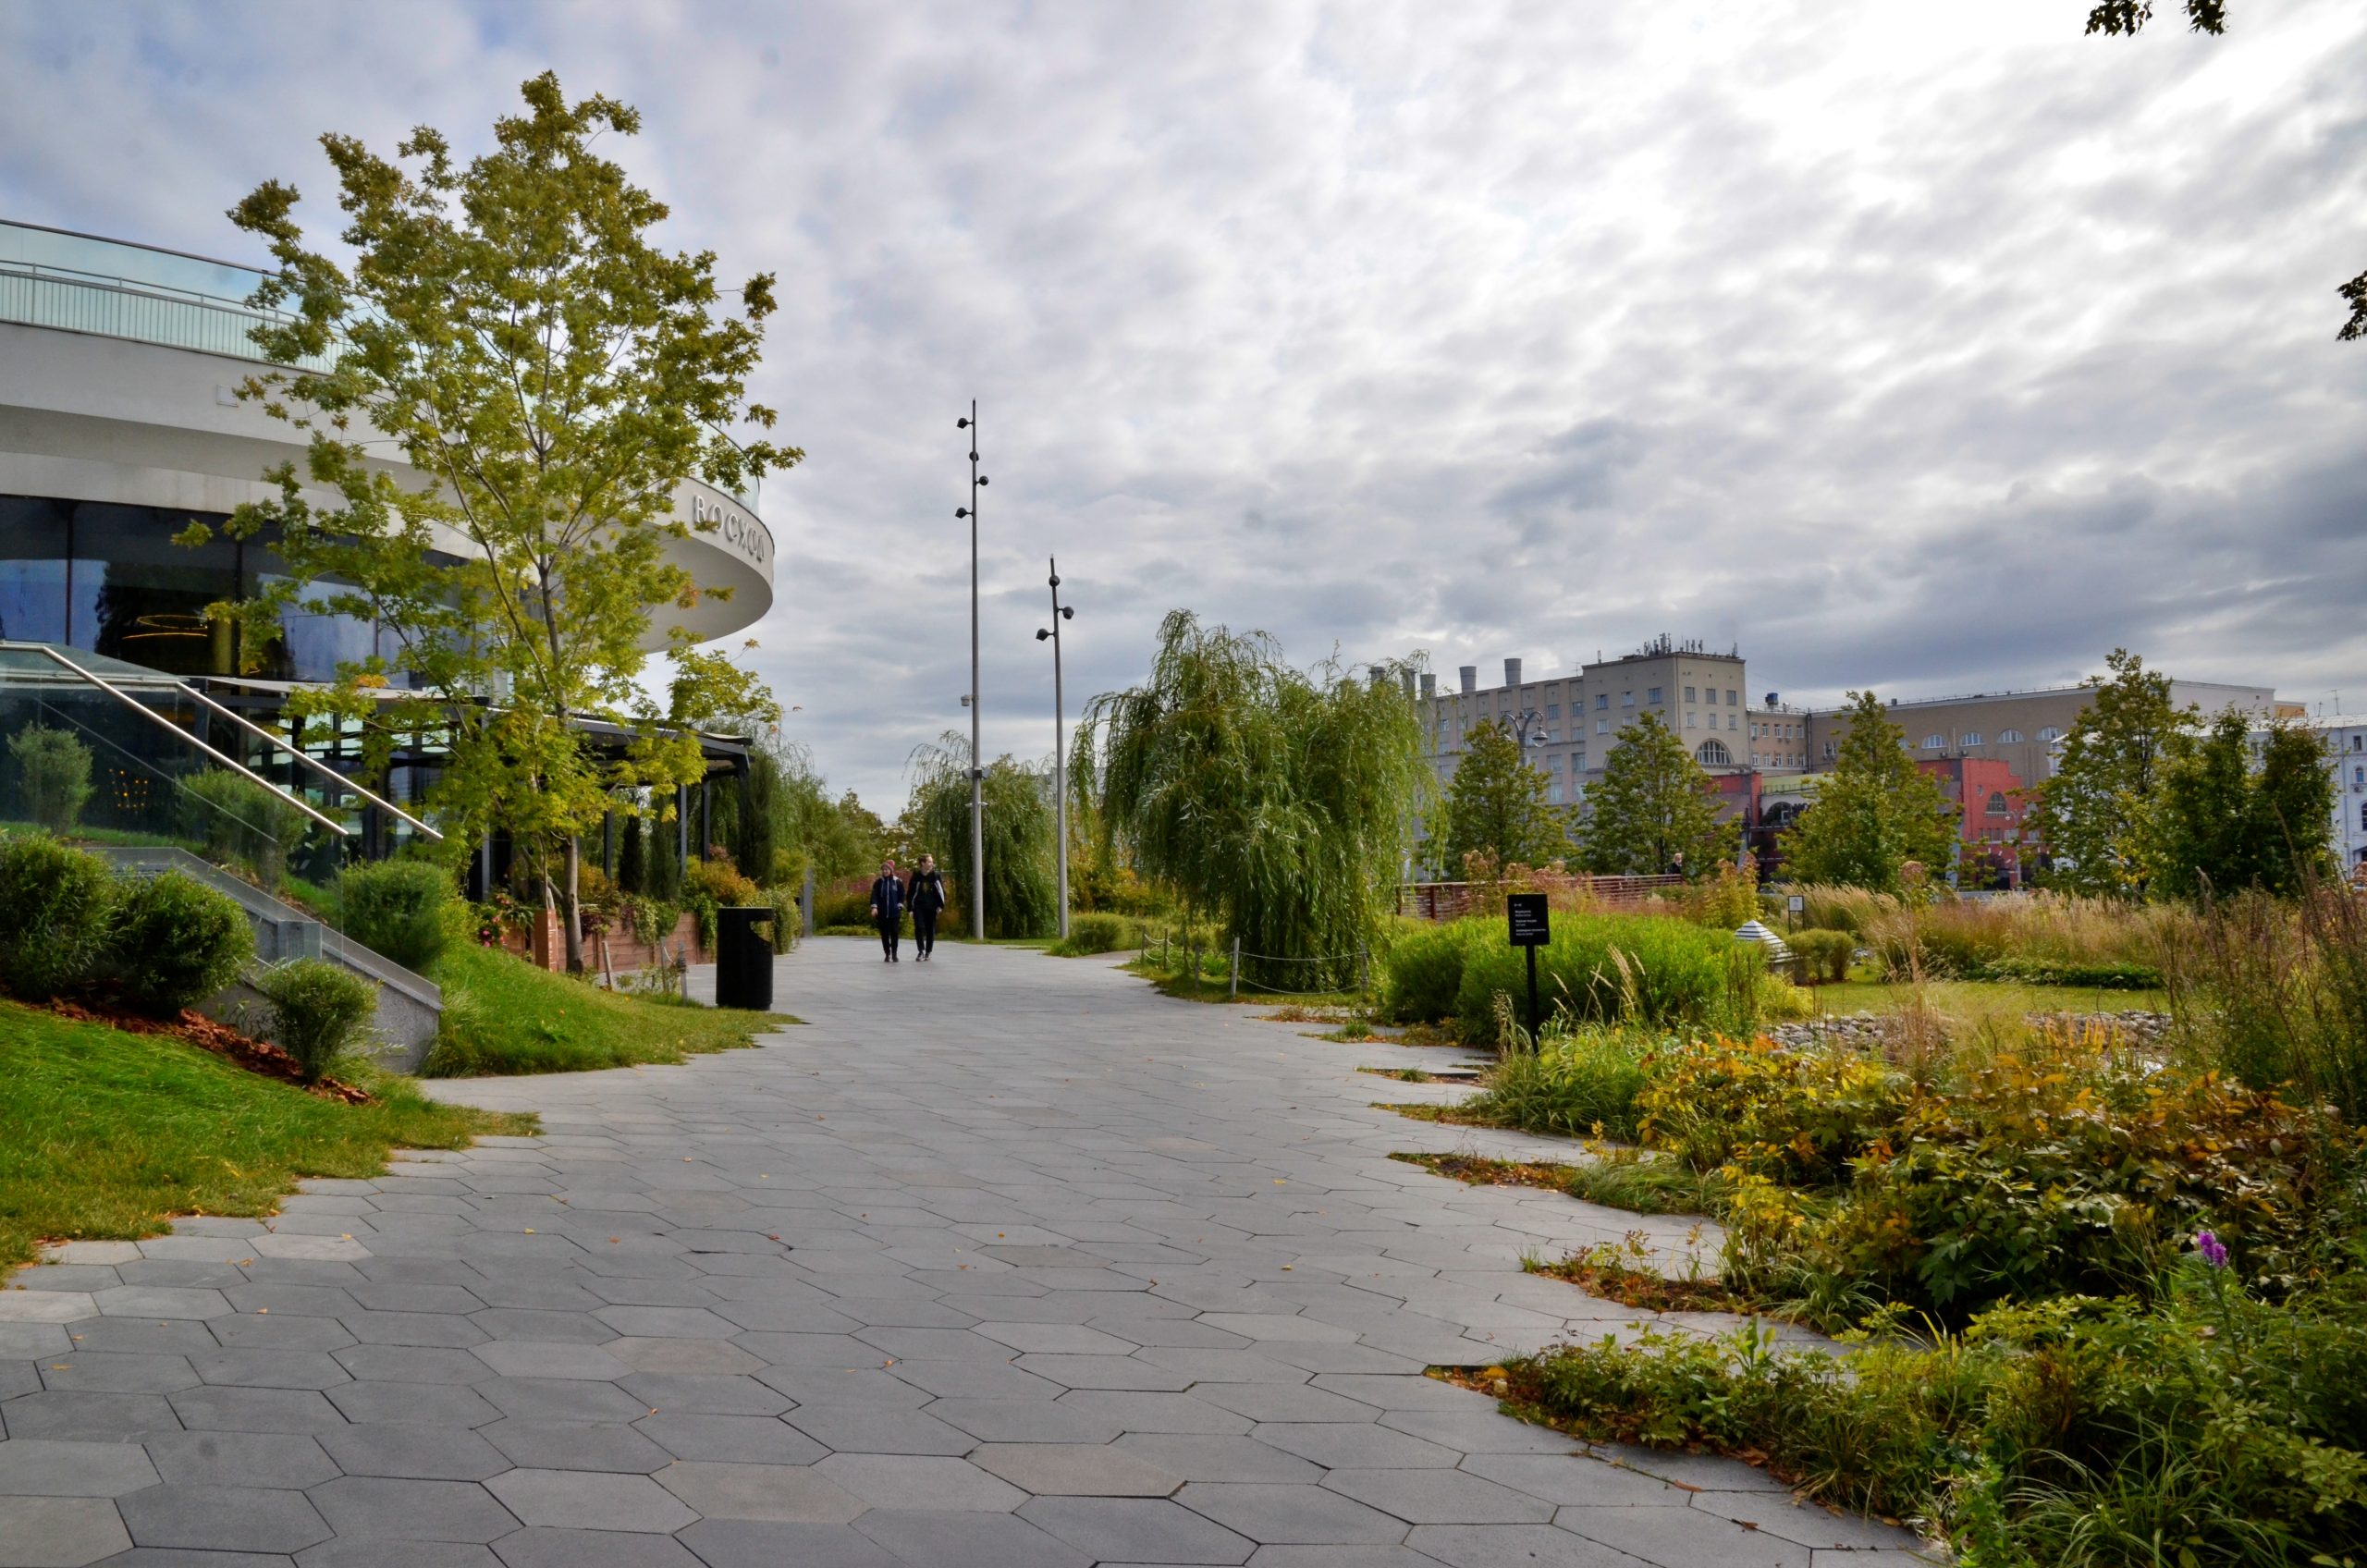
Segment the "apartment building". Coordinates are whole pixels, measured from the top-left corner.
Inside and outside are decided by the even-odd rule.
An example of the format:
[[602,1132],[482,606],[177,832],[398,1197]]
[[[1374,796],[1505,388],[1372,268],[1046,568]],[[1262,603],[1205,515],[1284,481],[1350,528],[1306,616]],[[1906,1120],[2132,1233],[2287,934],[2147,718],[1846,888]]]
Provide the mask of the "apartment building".
[[1576,673],[1527,680],[1521,658],[1504,659],[1502,685],[1481,689],[1477,666],[1461,667],[1457,690],[1440,692],[1434,677],[1423,676],[1421,692],[1430,728],[1434,762],[1442,783],[1452,778],[1472,730],[1490,720],[1527,735],[1528,760],[1547,775],[1549,800],[1569,803],[1580,798],[1589,778],[1599,775],[1622,729],[1645,712],[1654,713],[1713,774],[1748,772],[1752,766],[1746,663],[1737,649],[1718,654],[1697,641],[1680,642],[1663,635],[1632,654],[1585,663]]
[[[2367,716],[2332,715],[2303,720],[2304,726],[2322,739],[2335,786],[2330,846],[2350,876],[2367,879]],[[2255,732],[2253,742],[2256,753],[2266,738],[2265,730]]]
[[[1891,720],[1904,729],[1906,746],[1919,761],[1971,758],[2005,763],[2025,787],[2045,780],[2053,772],[2053,746],[2068,733],[2088,704],[2091,688],[2077,685],[2025,691],[1892,702],[1885,704]],[[2172,680],[2170,699],[2177,708],[2192,704],[2209,717],[2230,707],[2268,717],[2284,711],[2270,687]],[[1820,772],[1832,766],[1847,727],[1846,708],[1813,710],[1806,716],[1808,767]]]

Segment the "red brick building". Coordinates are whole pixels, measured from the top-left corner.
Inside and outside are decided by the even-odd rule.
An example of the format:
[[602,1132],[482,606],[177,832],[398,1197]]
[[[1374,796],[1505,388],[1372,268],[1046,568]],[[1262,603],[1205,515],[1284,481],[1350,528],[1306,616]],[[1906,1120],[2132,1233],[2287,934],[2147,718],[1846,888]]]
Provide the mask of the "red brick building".
[[2026,842],[2024,820],[2030,805],[2023,782],[2006,762],[1988,758],[1954,756],[1918,761],[1919,770],[1939,782],[1943,793],[1960,812],[1961,880],[1963,887],[2019,887],[2024,879],[2024,854],[2035,855],[2036,846]]

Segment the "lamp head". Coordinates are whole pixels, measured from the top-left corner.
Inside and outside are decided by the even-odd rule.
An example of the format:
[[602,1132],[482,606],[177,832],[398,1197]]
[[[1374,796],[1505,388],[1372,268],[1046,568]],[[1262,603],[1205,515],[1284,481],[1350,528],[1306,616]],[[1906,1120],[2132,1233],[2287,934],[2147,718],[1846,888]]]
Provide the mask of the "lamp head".
[[971,514],[969,508],[958,507],[954,515],[959,519],[967,519]]
[[1036,640],[1041,642],[1049,639],[1053,634],[1049,630],[1039,629],[1036,634]]
[[1060,612],[1062,619],[1073,619],[1074,607],[1063,606]]
[[983,486],[988,484],[987,476],[983,475],[979,475],[976,482],[979,485]]
[[968,418],[965,417],[957,419],[957,429],[965,429],[969,428],[971,423]]

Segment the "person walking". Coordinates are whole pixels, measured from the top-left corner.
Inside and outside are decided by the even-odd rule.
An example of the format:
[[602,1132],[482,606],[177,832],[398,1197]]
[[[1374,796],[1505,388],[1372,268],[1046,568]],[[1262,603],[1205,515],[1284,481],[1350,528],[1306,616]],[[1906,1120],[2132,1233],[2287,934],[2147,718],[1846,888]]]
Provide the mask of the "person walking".
[[899,943],[904,906],[904,885],[898,876],[895,863],[891,856],[883,862],[880,874],[870,888],[871,914],[879,932],[883,949],[883,962],[899,962]]
[[905,888],[906,902],[913,914],[918,962],[926,962],[932,956],[938,918],[948,902],[943,876],[937,867],[933,855],[924,852]]

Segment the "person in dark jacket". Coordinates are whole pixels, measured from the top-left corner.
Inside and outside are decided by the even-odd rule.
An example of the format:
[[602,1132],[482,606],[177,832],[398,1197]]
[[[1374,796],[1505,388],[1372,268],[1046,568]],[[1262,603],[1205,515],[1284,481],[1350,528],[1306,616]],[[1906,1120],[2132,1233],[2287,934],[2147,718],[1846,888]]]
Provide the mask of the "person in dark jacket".
[[942,874],[938,870],[932,854],[924,852],[906,887],[906,902],[913,915],[918,961],[926,962],[933,952],[937,922],[948,900]]
[[879,932],[883,947],[883,962],[899,962],[899,942],[904,906],[904,885],[898,876],[894,861],[891,857],[883,862],[880,874],[870,889],[871,915]]

